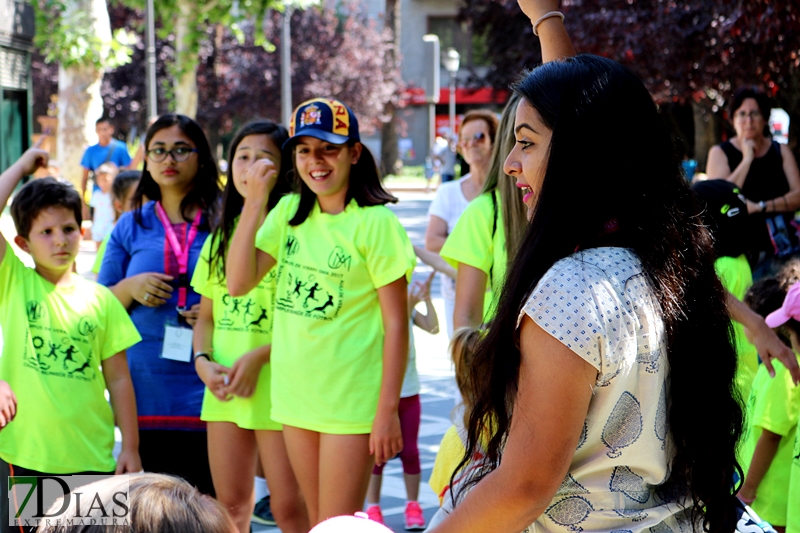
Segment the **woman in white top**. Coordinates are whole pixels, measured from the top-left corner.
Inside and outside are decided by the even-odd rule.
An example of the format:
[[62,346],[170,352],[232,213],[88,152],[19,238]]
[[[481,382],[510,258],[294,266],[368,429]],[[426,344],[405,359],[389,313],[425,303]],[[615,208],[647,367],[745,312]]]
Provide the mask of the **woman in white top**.
[[[736,361],[723,289],[715,274],[710,235],[697,221],[697,208],[673,151],[671,138],[649,94],[639,79],[618,63],[593,55],[546,63],[529,73],[514,89],[522,96],[515,118],[516,145],[506,161],[505,172],[516,179],[531,213],[530,226],[508,273],[496,317],[474,355],[472,373],[474,407],[469,415],[467,452],[462,464],[481,451],[485,458],[458,495],[456,508],[432,533],[649,531],[653,533],[703,531],[731,533],[736,527],[733,479],[738,470],[734,449],[742,432],[742,410],[733,385]],[[544,40],[564,31],[560,18],[549,17],[537,27]],[[549,12],[544,2],[519,1],[533,22]],[[625,167],[619,170],[620,140],[624,139]]]
[[[470,173],[459,180],[441,183],[436,195],[429,208],[429,223],[426,231],[425,242],[426,249],[432,252],[439,253],[445,241],[469,202],[478,196],[483,188],[489,168],[493,146],[498,126],[497,115],[487,110],[473,110],[465,114],[460,127],[458,149],[470,167]],[[448,337],[452,337],[453,327],[453,313],[455,294],[455,280],[442,274],[440,278],[444,302]]]

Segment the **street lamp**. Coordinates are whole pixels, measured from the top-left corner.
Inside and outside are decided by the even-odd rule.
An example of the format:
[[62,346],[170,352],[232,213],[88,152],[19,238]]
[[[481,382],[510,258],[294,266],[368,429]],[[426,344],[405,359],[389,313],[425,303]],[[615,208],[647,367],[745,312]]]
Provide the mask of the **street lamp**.
[[425,81],[426,99],[428,106],[429,143],[428,144],[429,154],[433,154],[436,138],[436,129],[435,125],[436,115],[435,108],[440,98],[440,65],[441,57],[440,42],[438,36],[434,34],[427,34],[422,37],[426,47],[430,47],[430,53],[426,53],[425,57],[429,58],[430,62],[426,65],[426,69],[430,74],[430,78],[426,77]]
[[451,139],[451,149],[454,149],[455,137],[455,101],[456,79],[460,64],[460,53],[452,47],[447,49],[443,59],[444,67],[448,71],[450,80],[449,111],[449,119]]

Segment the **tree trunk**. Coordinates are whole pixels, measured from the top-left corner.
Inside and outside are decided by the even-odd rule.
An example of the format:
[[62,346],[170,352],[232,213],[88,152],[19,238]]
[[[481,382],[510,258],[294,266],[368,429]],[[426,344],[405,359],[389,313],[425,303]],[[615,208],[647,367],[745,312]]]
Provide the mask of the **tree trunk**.
[[697,170],[705,172],[708,154],[710,148],[719,142],[718,133],[718,117],[705,104],[692,101],[692,107],[694,119],[695,137],[695,158],[698,164]]
[[[397,127],[396,106],[394,102],[388,102],[383,110],[387,120],[382,124],[381,135],[381,154],[380,158],[381,172],[383,176],[397,173],[400,168]],[[385,23],[392,33],[393,45],[392,50],[386,59],[388,67],[394,68],[400,47],[400,0],[386,0]]]
[[192,118],[196,117],[198,104],[197,95],[197,73],[198,61],[196,51],[194,50],[192,33],[197,5],[189,0],[178,0],[178,16],[175,24],[176,42],[176,47],[173,84],[175,96],[175,112]]
[[[57,145],[58,161],[62,176],[80,190],[83,172],[80,162],[86,148],[97,141],[95,131],[95,122],[105,114],[100,91],[103,77],[103,70],[89,64],[65,67],[59,66],[58,83],[58,126]],[[68,4],[66,10],[81,10],[89,13],[93,23],[93,31],[100,39],[107,42],[111,40],[111,32],[109,16],[105,0],[78,0]]]

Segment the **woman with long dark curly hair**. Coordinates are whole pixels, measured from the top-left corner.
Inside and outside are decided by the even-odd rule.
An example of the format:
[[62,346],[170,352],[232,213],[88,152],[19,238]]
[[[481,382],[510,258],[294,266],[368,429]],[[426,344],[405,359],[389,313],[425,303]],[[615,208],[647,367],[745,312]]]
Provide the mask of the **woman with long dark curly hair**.
[[[514,121],[517,144],[505,163],[505,172],[516,179],[530,212],[530,225],[509,272],[496,316],[474,358],[475,405],[469,417],[466,462],[478,452],[485,454],[483,464],[462,489],[458,505],[435,533],[485,531],[516,533],[530,527],[532,531],[702,531],[730,532],[736,528],[733,477],[739,469],[734,452],[742,430],[742,410],[733,382],[737,359],[729,338],[731,329],[723,288],[715,274],[710,236],[698,219],[694,198],[681,173],[670,136],[648,91],[629,70],[610,60],[593,56],[580,56],[539,66],[513,88],[522,98]],[[626,165],[618,167],[620,153],[624,153]]]

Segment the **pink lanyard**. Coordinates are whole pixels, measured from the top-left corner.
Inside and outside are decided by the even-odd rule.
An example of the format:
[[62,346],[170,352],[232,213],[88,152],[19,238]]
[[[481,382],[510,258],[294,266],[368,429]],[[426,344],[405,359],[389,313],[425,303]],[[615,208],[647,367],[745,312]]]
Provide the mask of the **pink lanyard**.
[[164,209],[160,202],[156,202],[156,208],[157,214],[164,228],[168,243],[172,249],[178,263],[179,271],[178,286],[178,303],[177,308],[180,313],[186,309],[188,289],[188,268],[190,249],[196,237],[202,216],[202,211],[198,209],[197,213],[189,229],[186,241],[186,245],[183,249],[181,244]]

